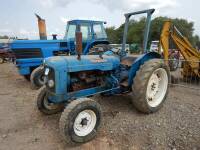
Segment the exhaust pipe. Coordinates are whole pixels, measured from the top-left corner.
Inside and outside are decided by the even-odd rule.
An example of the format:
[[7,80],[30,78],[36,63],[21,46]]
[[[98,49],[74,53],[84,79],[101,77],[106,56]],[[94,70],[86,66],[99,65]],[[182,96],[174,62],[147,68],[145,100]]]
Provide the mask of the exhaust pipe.
[[47,40],[46,24],[44,19],[42,19],[39,15],[35,14],[38,20],[38,24],[39,32],[40,40]]
[[57,40],[57,34],[52,34],[53,40]]
[[77,59],[80,60],[81,60],[82,48],[82,32],[77,31],[76,34],[76,51],[78,56]]

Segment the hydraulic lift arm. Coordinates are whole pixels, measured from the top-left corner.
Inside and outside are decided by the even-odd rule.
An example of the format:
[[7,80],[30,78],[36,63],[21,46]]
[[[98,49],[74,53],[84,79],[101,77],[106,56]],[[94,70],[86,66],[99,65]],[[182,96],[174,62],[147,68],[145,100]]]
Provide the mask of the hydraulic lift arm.
[[187,68],[184,68],[184,71],[191,71],[196,75],[200,77],[200,63],[199,65],[200,57],[200,52],[192,46],[192,45],[186,37],[182,35],[180,31],[178,30],[176,26],[172,25],[173,24],[169,21],[166,21],[164,24],[161,35],[160,40],[160,46],[163,48],[164,58],[165,59],[167,63],[169,58],[168,50],[169,52],[169,39],[171,38],[176,45],[183,57],[188,63]]

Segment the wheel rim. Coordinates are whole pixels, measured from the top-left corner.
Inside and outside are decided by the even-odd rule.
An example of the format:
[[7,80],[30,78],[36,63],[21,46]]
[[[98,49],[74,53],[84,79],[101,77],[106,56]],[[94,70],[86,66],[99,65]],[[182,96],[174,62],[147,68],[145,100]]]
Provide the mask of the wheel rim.
[[96,114],[95,115],[94,111],[90,110],[85,110],[81,112],[77,115],[77,116],[74,123],[74,126],[73,126],[75,134],[79,136],[85,136],[92,132],[92,131],[95,127],[97,119]]
[[165,69],[161,68],[160,68],[156,70],[152,73],[152,74],[148,82],[147,87],[146,96],[147,102],[149,105],[149,106],[153,107],[157,107],[164,99],[167,91],[168,85],[168,75]]

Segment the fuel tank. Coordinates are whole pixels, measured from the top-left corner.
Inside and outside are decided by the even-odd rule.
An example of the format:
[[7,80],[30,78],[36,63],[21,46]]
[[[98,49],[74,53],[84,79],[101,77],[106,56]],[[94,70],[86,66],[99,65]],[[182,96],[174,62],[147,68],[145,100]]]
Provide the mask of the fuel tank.
[[82,58],[81,59],[77,59],[77,56],[58,56],[46,58],[44,62],[45,66],[53,68],[55,70],[65,70],[68,72],[73,72],[91,70],[100,70],[104,71],[113,70],[120,66],[120,58],[117,56],[111,55],[113,56],[104,55],[101,57],[98,55],[84,55],[80,57]]

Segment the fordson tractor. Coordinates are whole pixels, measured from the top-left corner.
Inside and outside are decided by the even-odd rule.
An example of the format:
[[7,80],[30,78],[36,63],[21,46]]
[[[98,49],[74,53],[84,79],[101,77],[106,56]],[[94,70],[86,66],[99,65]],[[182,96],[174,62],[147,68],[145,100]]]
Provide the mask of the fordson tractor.
[[146,51],[151,18],[154,9],[153,9],[125,14],[126,19],[124,31],[122,49],[117,53],[110,50],[106,51],[101,55],[82,55],[82,50],[81,41],[82,33],[77,30],[76,37],[76,47],[77,55],[71,56],[57,56],[48,58],[44,60],[45,76],[45,86],[41,88],[37,98],[37,108],[43,113],[49,115],[63,111],[60,118],[59,127],[65,141],[71,143],[81,143],[86,142],[94,138],[100,125],[102,117],[100,104],[90,98],[97,94],[101,94],[102,97],[115,95],[130,94],[132,98],[132,102],[136,109],[144,113],[152,113],[158,111],[164,103],[168,92],[169,74],[169,67],[159,58],[161,58],[160,54],[153,52],[146,52],[142,55],[138,57],[131,56],[127,56],[125,50],[126,37],[128,29],[129,20],[132,15],[147,13],[147,18],[144,36],[144,50]]
[[46,33],[46,28],[44,20],[37,15],[38,19],[39,28],[40,34],[40,40],[16,40],[11,43],[11,48],[14,53],[16,57],[16,65],[19,71],[19,74],[24,76],[26,79],[31,80],[32,87],[37,89],[43,85],[43,75],[44,71],[42,66],[40,66],[45,58],[53,56],[66,55],[76,55],[75,46],[75,34],[79,27],[82,35],[83,54],[88,54],[89,52],[94,53],[94,47],[104,46],[103,47],[105,51],[109,48],[109,44],[105,30],[103,26],[104,22],[100,21],[82,20],[75,20],[69,21],[66,30],[65,36],[63,40],[57,40],[54,34],[54,40],[47,40]]

